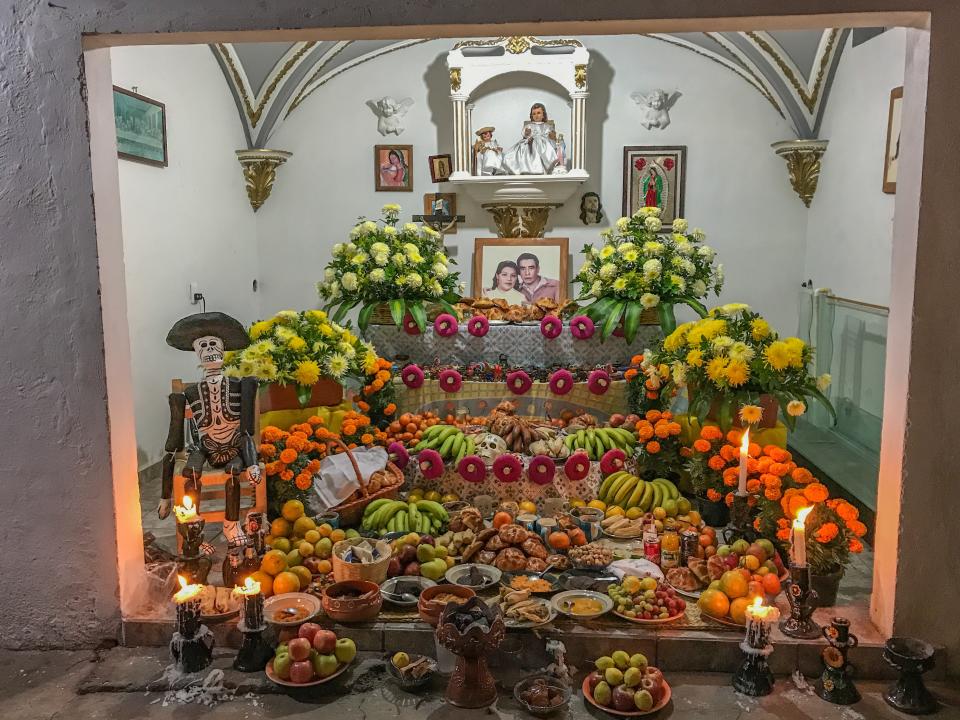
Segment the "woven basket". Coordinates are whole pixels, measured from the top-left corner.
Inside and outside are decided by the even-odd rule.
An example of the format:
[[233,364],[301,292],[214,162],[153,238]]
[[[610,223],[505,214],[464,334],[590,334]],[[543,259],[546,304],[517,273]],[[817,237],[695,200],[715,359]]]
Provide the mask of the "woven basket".
[[355,472],[361,494],[361,498],[336,506],[330,510],[339,513],[339,521],[341,526],[349,526],[358,525],[362,519],[364,509],[371,502],[379,498],[396,499],[403,480],[403,472],[392,463],[388,461],[384,472],[393,477],[394,483],[374,493],[370,493],[367,488],[367,484],[350,449],[337,438],[330,441],[339,445],[348,457]]
[[331,559],[334,578],[337,583],[349,580],[365,580],[379,584],[386,580],[389,562],[392,554],[391,544],[383,540],[377,541],[376,547],[380,554],[382,559],[370,564],[344,562],[341,556],[350,546],[369,541],[362,538],[354,538],[340,541],[334,545]]
[[640,318],[640,325],[659,325],[659,317],[656,308],[647,308],[642,311]]
[[[393,325],[394,323],[388,303],[380,303],[374,309],[370,317],[370,324],[377,325]],[[432,303],[425,303],[424,305],[427,315],[428,320],[432,322],[438,315],[445,311],[443,307],[438,304]]]

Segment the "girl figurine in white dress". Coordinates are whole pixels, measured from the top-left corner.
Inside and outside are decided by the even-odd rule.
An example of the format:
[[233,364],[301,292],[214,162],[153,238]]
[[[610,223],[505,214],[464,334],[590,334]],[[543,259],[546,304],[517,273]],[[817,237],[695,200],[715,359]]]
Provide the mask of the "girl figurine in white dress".
[[475,132],[479,139],[473,145],[474,157],[474,175],[496,175],[504,173],[502,155],[503,150],[499,144],[493,137],[494,127],[486,125]]
[[503,154],[503,166],[512,175],[542,175],[551,174],[559,161],[554,124],[548,120],[545,106],[541,103],[535,103],[530,109],[530,121],[524,124],[523,138]]

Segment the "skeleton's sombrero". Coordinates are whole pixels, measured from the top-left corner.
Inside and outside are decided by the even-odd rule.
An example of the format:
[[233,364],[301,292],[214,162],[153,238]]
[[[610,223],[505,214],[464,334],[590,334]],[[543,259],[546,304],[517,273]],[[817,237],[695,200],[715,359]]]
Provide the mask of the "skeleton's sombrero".
[[249,336],[240,322],[225,313],[217,312],[193,314],[178,320],[170,330],[166,338],[167,344],[177,349],[188,351],[193,351],[193,342],[198,338],[205,336],[216,336],[223,340],[225,350],[237,350],[247,347],[250,343]]

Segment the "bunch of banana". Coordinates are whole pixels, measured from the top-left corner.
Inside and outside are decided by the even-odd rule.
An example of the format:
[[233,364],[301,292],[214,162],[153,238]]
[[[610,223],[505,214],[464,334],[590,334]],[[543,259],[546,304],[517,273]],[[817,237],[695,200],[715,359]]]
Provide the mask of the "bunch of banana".
[[445,461],[452,461],[455,467],[464,456],[474,453],[475,447],[474,437],[464,434],[457,426],[437,424],[426,429],[420,441],[414,448],[414,453],[429,448],[436,449]]
[[369,503],[365,509],[361,525],[364,530],[378,531],[381,536],[389,532],[416,532],[420,534],[436,534],[442,530],[449,518],[447,511],[439,503],[423,500],[408,502],[400,500],[379,499]]
[[592,428],[582,429],[569,433],[564,440],[565,446],[571,450],[578,449],[584,449],[591,460],[598,460],[609,450],[616,448],[623,450],[628,456],[632,454],[637,439],[635,435],[624,428]]
[[657,478],[652,481],[646,481],[626,471],[618,471],[610,475],[602,482],[598,492],[598,499],[609,505],[616,505],[626,509],[636,507],[645,512],[659,506],[668,499],[678,499],[680,495],[679,491],[671,481],[663,478]]
[[511,452],[524,453],[528,452],[531,444],[539,440],[547,440],[554,436],[555,432],[552,428],[538,427],[525,418],[509,414],[501,413],[488,425],[491,433],[498,435],[503,439]]
[[555,436],[549,439],[539,440],[531,443],[529,447],[529,453],[532,455],[544,455],[555,458],[567,458],[572,452],[570,448],[566,446],[564,438],[559,436]]

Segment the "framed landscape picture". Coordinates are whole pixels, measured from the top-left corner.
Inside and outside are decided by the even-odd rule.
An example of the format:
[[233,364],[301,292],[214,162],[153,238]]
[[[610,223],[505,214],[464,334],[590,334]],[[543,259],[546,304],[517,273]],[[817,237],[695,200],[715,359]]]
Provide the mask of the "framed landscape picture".
[[473,260],[472,296],[507,300],[510,305],[529,304],[541,299],[551,299],[558,303],[566,302],[568,295],[568,238],[476,238]]
[[624,152],[623,216],[631,216],[640,208],[647,206],[656,206],[661,208],[661,221],[667,230],[675,218],[683,217],[684,203],[686,146],[625,146]]
[[884,163],[884,169],[882,189],[884,193],[892,194],[896,192],[897,173],[900,145],[901,119],[903,87],[901,86],[893,89],[890,94]]
[[412,145],[376,145],[374,149],[375,171],[375,191],[413,191],[412,154]]
[[118,152],[120,158],[160,167],[168,166],[165,108],[165,104],[114,85],[113,90],[114,110]]

